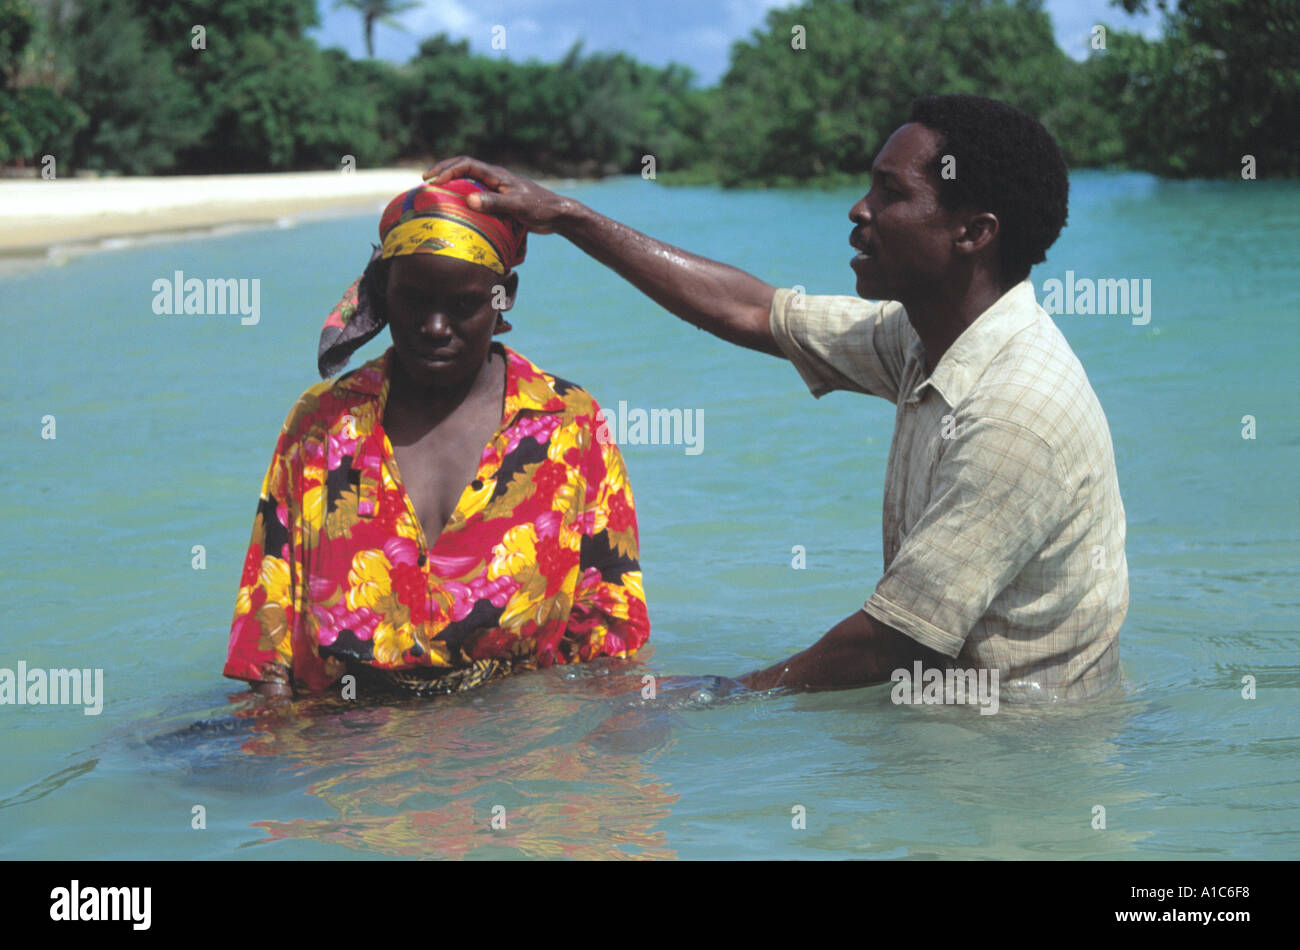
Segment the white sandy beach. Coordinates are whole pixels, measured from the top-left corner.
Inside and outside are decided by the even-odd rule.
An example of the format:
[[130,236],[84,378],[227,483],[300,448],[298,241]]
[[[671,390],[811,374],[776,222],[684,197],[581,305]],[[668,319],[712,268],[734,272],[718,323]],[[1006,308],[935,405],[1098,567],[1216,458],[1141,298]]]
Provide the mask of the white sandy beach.
[[86,249],[113,238],[201,229],[240,223],[273,222],[309,213],[378,211],[396,194],[419,183],[422,169],[413,167],[355,171],[203,176],[40,179],[0,179],[0,254],[45,255],[53,248]]

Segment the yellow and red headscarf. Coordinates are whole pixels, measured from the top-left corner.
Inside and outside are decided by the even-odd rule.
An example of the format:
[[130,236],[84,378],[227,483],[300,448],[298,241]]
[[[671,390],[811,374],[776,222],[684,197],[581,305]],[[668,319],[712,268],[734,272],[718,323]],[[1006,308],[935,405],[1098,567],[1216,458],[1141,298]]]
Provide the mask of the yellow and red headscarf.
[[385,209],[379,224],[380,245],[375,248],[365,272],[349,287],[322,326],[318,351],[318,369],[323,379],[342,371],[352,353],[381,331],[386,321],[371,303],[368,277],[375,262],[401,255],[426,253],[446,255],[484,266],[503,277],[525,259],[527,230],[515,221],[474,211],[466,203],[466,196],[486,188],[472,179],[456,179],[439,186],[423,183],[394,198]]

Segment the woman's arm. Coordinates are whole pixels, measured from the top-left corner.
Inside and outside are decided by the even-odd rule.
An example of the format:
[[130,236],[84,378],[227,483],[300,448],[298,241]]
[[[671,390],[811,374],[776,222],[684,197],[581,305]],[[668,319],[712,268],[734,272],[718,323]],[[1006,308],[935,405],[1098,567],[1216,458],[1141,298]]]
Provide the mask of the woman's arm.
[[[273,456],[263,480],[258,505],[240,579],[223,675],[248,682],[253,690],[268,696],[292,695],[292,630],[296,615],[294,557],[293,505],[288,497],[292,490],[288,459],[292,447],[291,430],[300,406],[295,405],[279,434]],[[282,507],[290,524],[280,521]]]
[[623,458],[615,442],[602,438],[596,416],[601,410],[593,399],[591,418],[587,419],[588,445],[580,470],[587,489],[581,520],[583,537],[580,551],[579,572],[565,637],[576,642],[577,656],[585,660],[601,655],[624,656],[637,652],[649,638],[650,628],[639,560],[639,539],[634,500]]

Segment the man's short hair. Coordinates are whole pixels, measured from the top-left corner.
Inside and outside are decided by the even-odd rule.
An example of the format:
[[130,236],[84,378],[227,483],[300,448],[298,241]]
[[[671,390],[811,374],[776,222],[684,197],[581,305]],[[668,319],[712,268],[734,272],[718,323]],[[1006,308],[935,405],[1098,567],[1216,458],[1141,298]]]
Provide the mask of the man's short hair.
[[[966,207],[995,214],[999,220],[998,249],[1001,277],[1007,285],[1026,279],[1033,265],[1044,261],[1047,249],[1055,242],[1067,220],[1069,183],[1066,162],[1054,138],[1034,117],[1006,103],[980,96],[955,94],[922,97],[913,102],[909,121],[924,125],[943,136],[932,164],[942,207],[951,210]],[[946,178],[942,173],[945,164],[952,170]],[[945,163],[944,156],[952,156],[953,162]]]

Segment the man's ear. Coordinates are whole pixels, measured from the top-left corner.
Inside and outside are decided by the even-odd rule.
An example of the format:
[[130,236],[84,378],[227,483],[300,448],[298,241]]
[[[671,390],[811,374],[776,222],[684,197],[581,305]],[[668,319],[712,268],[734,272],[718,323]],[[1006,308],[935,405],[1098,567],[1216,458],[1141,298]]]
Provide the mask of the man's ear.
[[959,254],[970,255],[978,254],[991,247],[999,232],[999,221],[992,212],[981,212],[970,217],[954,242],[954,251]]

